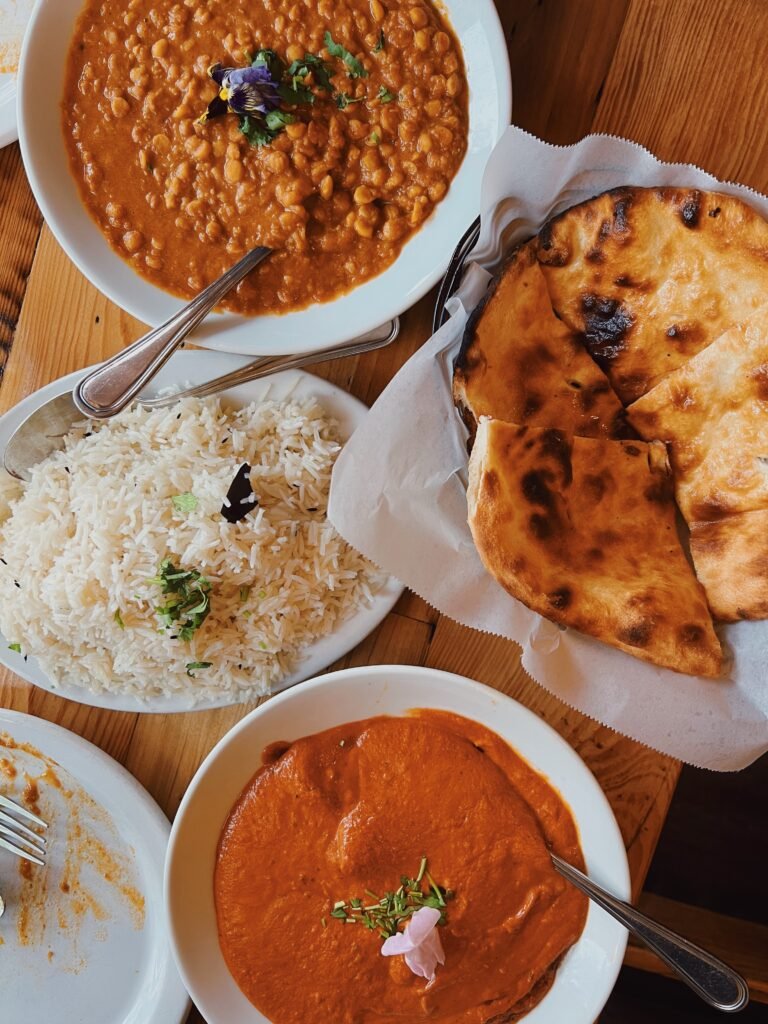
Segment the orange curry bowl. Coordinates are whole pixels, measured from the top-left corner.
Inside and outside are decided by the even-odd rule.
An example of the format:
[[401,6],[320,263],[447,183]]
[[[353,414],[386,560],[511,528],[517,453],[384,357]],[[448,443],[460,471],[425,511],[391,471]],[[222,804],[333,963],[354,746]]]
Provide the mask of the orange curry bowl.
[[532,1024],[592,1024],[614,984],[625,951],[626,932],[554,872],[548,853],[553,850],[626,899],[630,890],[624,844],[604,794],[578,755],[544,722],[507,696],[463,677],[411,666],[374,666],[327,674],[271,699],[234,726],[207,757],[187,791],[173,827],[166,864],[165,900],[173,948],[184,983],[209,1024],[313,1024],[328,1020],[358,1024],[427,1020],[449,1024],[477,1024],[523,1017]]

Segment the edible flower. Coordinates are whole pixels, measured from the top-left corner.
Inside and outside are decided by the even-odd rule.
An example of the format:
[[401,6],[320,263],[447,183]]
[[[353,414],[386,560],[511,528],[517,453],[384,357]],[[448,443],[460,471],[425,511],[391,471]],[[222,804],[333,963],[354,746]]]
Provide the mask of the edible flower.
[[403,955],[407,966],[414,974],[425,978],[430,982],[434,980],[437,965],[445,965],[445,955],[437,927],[441,917],[441,910],[425,906],[414,913],[408,922],[404,931],[391,936],[385,940],[381,947],[380,953],[385,956]]
[[229,111],[241,117],[245,117],[259,114],[264,115],[278,107],[280,100],[278,93],[279,82],[274,80],[268,66],[262,63],[243,68],[223,67],[221,63],[215,63],[209,67],[208,74],[219,87],[219,92],[209,105],[207,111],[198,119],[200,124]]

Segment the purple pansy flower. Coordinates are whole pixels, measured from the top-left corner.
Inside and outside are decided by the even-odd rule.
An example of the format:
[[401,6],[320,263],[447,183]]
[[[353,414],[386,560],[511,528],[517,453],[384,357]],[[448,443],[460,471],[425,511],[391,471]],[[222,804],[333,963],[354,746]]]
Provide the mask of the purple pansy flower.
[[264,114],[278,107],[280,101],[277,90],[278,83],[274,81],[268,68],[264,65],[252,66],[244,68],[227,68],[217,63],[210,67],[208,73],[219,87],[219,93],[211,102],[206,112],[200,120],[202,122],[230,111],[241,116]]

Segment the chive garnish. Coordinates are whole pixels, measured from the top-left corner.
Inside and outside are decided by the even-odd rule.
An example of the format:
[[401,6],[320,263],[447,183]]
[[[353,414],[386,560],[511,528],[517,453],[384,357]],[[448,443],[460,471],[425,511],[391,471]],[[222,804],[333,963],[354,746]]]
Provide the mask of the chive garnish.
[[122,618],[120,610],[121,609],[117,609],[113,615],[114,620],[121,630],[125,630],[125,625]]
[[[447,921],[445,911],[446,901],[453,898],[453,892],[439,887],[427,869],[427,857],[423,856],[416,877],[401,876],[401,884],[395,891],[386,892],[382,898],[368,888],[363,893],[375,902],[365,905],[359,897],[336,901],[330,913],[332,917],[350,923],[361,922],[368,930],[375,931],[384,939],[396,934],[402,922],[403,926],[415,912],[425,906],[441,910],[439,924],[444,925]],[[426,877],[429,887],[425,893],[422,888],[422,880]]]
[[148,581],[159,586],[166,599],[164,604],[155,606],[155,610],[165,630],[169,630],[173,626],[178,626],[178,638],[185,642],[190,640],[195,632],[202,624],[210,612],[210,599],[211,583],[196,570],[178,570],[169,559],[165,559],[160,565],[158,575]]
[[239,593],[240,601],[244,603],[247,601],[250,594],[251,588],[250,586],[240,586]]
[[199,670],[211,667],[213,663],[209,662],[191,662],[186,664],[186,674],[191,678],[195,678],[192,670]]

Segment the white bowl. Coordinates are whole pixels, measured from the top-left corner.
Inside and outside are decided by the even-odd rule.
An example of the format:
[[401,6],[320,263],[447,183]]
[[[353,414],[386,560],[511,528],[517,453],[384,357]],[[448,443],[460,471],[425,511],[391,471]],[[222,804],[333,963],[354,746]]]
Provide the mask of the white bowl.
[[[227,970],[218,941],[212,881],[219,835],[234,803],[259,766],[262,748],[277,740],[291,740],[349,722],[381,714],[402,716],[411,708],[433,708],[451,711],[483,724],[500,735],[552,784],[570,807],[577,825],[589,875],[622,898],[629,898],[629,874],[623,841],[608,802],[590,771],[565,741],[538,717],[506,695],[460,676],[412,666],[373,666],[326,674],[273,698],[239,722],[208,755],[187,789],[172,828],[165,869],[165,900],[174,955],[189,993],[209,1024],[270,1024],[245,997]],[[593,1024],[615,982],[626,947],[626,931],[592,903],[581,939],[567,952],[548,995],[524,1018],[527,1024]]]
[[[434,285],[444,271],[455,244],[479,210],[481,178],[491,150],[509,123],[511,114],[511,87],[508,55],[503,32],[492,0],[445,0],[443,6],[462,44],[469,85],[469,149],[447,195],[418,233],[406,244],[397,260],[385,272],[336,300],[293,313],[255,317],[220,314],[210,316],[194,338],[197,343],[220,350],[250,354],[278,354],[290,351],[309,351],[333,345],[368,332],[410,307]],[[66,57],[82,0],[38,0],[23,45],[18,84],[18,117],[21,151],[33,193],[55,238],[85,276],[110,299],[138,319],[156,326],[182,307],[183,301],[143,280],[110,246],[84,207],[70,170],[61,123],[60,98],[62,94]]]

